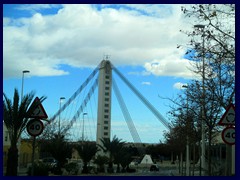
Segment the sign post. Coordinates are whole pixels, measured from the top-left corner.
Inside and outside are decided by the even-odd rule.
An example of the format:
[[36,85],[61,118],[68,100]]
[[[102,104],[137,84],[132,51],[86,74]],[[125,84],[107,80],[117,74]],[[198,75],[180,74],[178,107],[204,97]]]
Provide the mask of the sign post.
[[223,125],[230,126],[234,126],[235,124],[235,108],[233,104],[230,104],[227,108],[225,112],[219,122],[218,125],[220,125],[225,126]]
[[235,142],[235,108],[233,104],[230,104],[227,108],[225,112],[219,122],[218,125],[227,126],[222,132],[222,138],[223,140],[226,144],[226,162],[225,175],[229,176],[233,174],[235,174],[235,157],[233,157],[233,149],[235,153],[235,146],[234,148]]
[[[31,118],[44,119],[48,118],[48,117],[41,103],[39,98],[37,96],[34,101],[30,107],[29,109],[31,109],[33,105],[34,106],[36,107],[33,107],[35,108],[33,112],[30,117]],[[35,106],[35,105],[37,104],[37,106]]]
[[235,143],[235,127],[226,127],[222,132],[222,138],[225,143],[229,145],[234,145]]
[[31,174],[33,177],[34,173],[34,162],[35,150],[35,146],[36,136],[39,136],[43,131],[44,127],[43,122],[39,119],[46,119],[48,117],[38,97],[36,97],[34,101],[30,107],[30,108],[36,104],[36,103],[38,104],[34,110],[30,118],[34,118],[35,119],[31,119],[27,124],[27,132],[33,137],[32,150],[32,163]]
[[35,137],[39,135],[43,132],[44,126],[41,120],[39,119],[32,119],[28,122],[27,127],[27,131],[31,136]]

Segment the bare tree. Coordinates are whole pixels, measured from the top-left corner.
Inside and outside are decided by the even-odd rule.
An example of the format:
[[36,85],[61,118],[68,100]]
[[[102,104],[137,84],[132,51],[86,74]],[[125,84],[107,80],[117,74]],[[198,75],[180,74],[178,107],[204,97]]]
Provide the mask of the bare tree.
[[[182,11],[191,22],[190,23],[195,25],[192,31],[188,31],[180,30],[189,37],[188,50],[186,54],[189,59],[192,63],[192,70],[198,78],[188,83],[187,93],[183,96],[179,96],[178,99],[171,100],[175,105],[172,109],[172,113],[184,115],[185,113],[181,110],[186,108],[186,99],[188,98],[189,107],[188,107],[192,114],[195,118],[191,120],[196,128],[201,120],[205,121],[208,146],[208,151],[207,155],[208,163],[208,175],[212,174],[211,165],[211,148],[213,136],[213,132],[218,131],[218,127],[217,124],[225,110],[230,103],[235,103],[235,5],[225,4],[207,4],[199,5],[187,5],[182,7]],[[176,125],[183,124],[182,120],[185,119],[185,123],[188,122],[189,116],[184,116],[186,117],[174,119],[180,122]],[[183,45],[178,45],[178,48],[183,47]],[[186,128],[190,126],[185,126]]]

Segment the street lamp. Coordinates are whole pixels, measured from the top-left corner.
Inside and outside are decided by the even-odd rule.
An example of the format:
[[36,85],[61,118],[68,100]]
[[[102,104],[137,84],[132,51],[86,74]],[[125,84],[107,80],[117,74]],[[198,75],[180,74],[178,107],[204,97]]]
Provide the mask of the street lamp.
[[202,141],[201,148],[201,169],[205,170],[205,57],[204,57],[205,55],[204,50],[205,52],[204,45],[205,45],[204,40],[204,31],[205,25],[197,24],[198,25],[194,25],[194,29],[195,28],[199,30],[203,33],[202,36],[202,61],[203,65],[202,83],[203,92],[202,97],[202,112],[201,129],[201,136]]
[[60,97],[60,103],[59,101],[60,105],[59,112],[60,110],[59,115],[58,129],[58,135],[60,138],[60,118],[61,110],[60,112],[61,108],[61,103],[63,99],[64,101],[65,97]]
[[84,115],[87,115],[86,111],[84,114],[83,112],[83,125],[82,138],[82,143],[84,140]]
[[24,74],[26,73],[30,73],[30,71],[28,70],[23,70],[22,73],[22,83],[21,96],[21,100],[22,102],[23,95],[24,81]]
[[[23,70],[22,73],[22,81],[21,96],[21,100],[22,102],[23,95],[24,81],[24,74],[26,73],[30,73],[30,71],[28,70]],[[19,157],[18,162],[18,169],[19,171],[20,163],[20,152],[21,148],[20,150],[21,141],[21,137],[20,135],[18,142],[19,140],[19,146],[18,150],[19,148],[18,154],[19,152],[19,156],[17,157]]]
[[[188,90],[187,92],[187,120],[186,118],[187,122],[186,121],[187,125],[187,134],[186,141],[187,139],[186,146],[186,176],[189,176],[190,174],[190,167],[189,152],[189,134],[188,136],[189,130],[188,132],[189,128],[188,115]],[[188,85],[182,85],[182,88],[188,88]]]

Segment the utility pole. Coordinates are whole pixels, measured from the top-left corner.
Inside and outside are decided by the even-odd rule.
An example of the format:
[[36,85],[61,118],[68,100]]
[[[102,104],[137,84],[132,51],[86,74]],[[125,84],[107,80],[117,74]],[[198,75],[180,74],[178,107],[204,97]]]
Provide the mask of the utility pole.
[[[186,138],[186,176],[189,176],[190,174],[190,167],[189,152],[189,133],[188,135],[189,131],[189,119],[188,115],[189,117],[188,110],[188,89],[187,92],[187,110],[186,125],[187,130],[186,128],[187,135]],[[188,85],[183,85],[182,88],[188,88]]]
[[204,174],[205,169],[205,136],[205,119],[206,121],[205,112],[205,79],[205,47],[204,48],[205,42],[204,43],[205,36],[204,38],[205,34],[204,31],[205,25],[203,25],[197,24],[199,25],[194,25],[194,28],[196,28],[202,32],[202,74],[202,86],[203,90],[202,97],[202,109],[201,132],[201,141],[202,139],[201,148],[201,170],[203,170],[203,176],[205,173]]
[[[58,136],[60,139],[60,133],[61,129],[60,124],[61,119],[60,118],[61,112],[59,112],[59,116],[58,127]],[[60,97],[59,105],[60,103],[59,107],[60,105],[59,110],[61,110],[61,103],[63,99],[64,101],[65,97]]]
[[22,83],[21,96],[21,100],[22,102],[24,88],[24,74],[26,73],[30,73],[30,71],[29,70],[26,70],[22,71]]
[[82,138],[82,142],[84,142],[84,115],[87,115],[87,113],[83,113],[83,125]]
[[[18,149],[18,171],[19,169],[21,164],[20,160],[21,162],[20,154],[21,156],[21,151],[20,153],[21,149],[21,134],[18,141],[19,146],[18,144],[19,148]],[[24,74],[26,73],[30,73],[30,71],[28,70],[23,70],[22,73],[22,84],[21,93],[21,97],[20,101],[22,102],[24,87]]]

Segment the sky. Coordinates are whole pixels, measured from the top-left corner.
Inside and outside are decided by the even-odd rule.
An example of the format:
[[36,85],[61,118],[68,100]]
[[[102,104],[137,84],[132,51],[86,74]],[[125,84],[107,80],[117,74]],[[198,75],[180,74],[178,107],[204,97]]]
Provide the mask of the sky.
[[[67,99],[61,102],[61,106],[67,101],[103,59],[108,55],[111,62],[145,97],[165,118],[170,123],[169,114],[171,102],[160,97],[173,98],[183,91],[182,86],[195,77],[191,70],[190,60],[185,56],[186,48],[176,48],[179,44],[186,45],[190,39],[179,30],[189,30],[194,26],[183,15],[181,11],[181,5],[175,4],[171,5],[157,4],[124,4],[120,5],[112,4],[97,5],[89,4],[66,5],[50,4],[4,4],[3,9],[3,91],[11,100],[16,87],[21,94],[23,70],[31,71],[24,74],[24,94],[35,91],[37,97],[47,96],[47,99],[43,102],[43,106],[49,117],[53,116],[60,107],[60,96]],[[157,143],[164,140],[163,133],[168,130],[141,102],[121,80],[113,73],[115,79],[121,92],[142,142]],[[85,110],[88,114],[79,118],[72,129],[72,137],[78,138],[82,132],[82,121],[85,117],[85,136],[91,140],[95,140],[94,130],[96,126],[97,93],[95,93],[91,101]],[[113,92],[112,101],[112,125],[111,134],[127,141],[132,141],[131,137],[115,96]],[[76,103],[80,104],[87,91],[83,91],[78,99],[68,109],[76,112]],[[66,112],[62,112],[62,126],[68,124]]]

